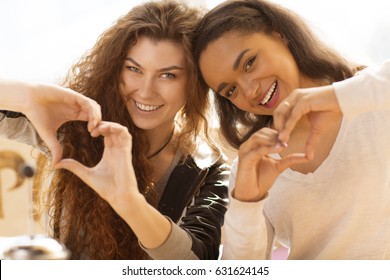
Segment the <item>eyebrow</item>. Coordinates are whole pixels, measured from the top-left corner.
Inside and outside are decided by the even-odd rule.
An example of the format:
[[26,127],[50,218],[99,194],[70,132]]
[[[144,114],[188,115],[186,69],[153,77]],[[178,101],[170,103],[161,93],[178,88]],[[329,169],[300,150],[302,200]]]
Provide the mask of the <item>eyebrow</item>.
[[[245,53],[249,51],[251,49],[246,49],[239,53],[239,54],[233,64],[232,70],[237,70],[238,67],[241,61],[241,60]],[[227,84],[226,82],[221,82],[218,87],[216,92],[219,93],[221,92],[223,88],[225,88]]]
[[226,82],[222,82],[222,84],[221,82],[217,88],[216,93],[220,94],[220,93],[223,89],[224,88],[228,85],[227,84]]
[[233,70],[237,70],[238,67],[241,61],[241,60],[245,53],[249,51],[249,49],[246,49],[242,51],[237,57],[233,65]]
[[[174,66],[165,67],[158,70],[160,72],[162,72],[174,70],[181,70],[185,69],[182,67],[178,67],[180,66],[172,65]],[[137,67],[142,69],[143,68],[137,61],[130,57],[127,57],[126,60],[130,61],[137,66]]]

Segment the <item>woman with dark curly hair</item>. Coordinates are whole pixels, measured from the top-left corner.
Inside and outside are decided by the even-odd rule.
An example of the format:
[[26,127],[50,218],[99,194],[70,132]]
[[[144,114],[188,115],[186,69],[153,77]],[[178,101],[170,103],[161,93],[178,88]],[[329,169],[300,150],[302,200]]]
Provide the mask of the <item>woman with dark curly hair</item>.
[[[57,160],[49,189],[49,212],[52,222],[53,235],[70,249],[73,259],[218,259],[223,219],[227,204],[227,181],[229,170],[220,151],[209,138],[206,117],[208,110],[208,87],[198,79],[196,63],[192,54],[192,39],[201,14],[197,9],[173,1],[148,2],[133,8],[100,36],[96,44],[71,70],[64,85],[96,101],[101,107],[103,122],[91,127],[91,132],[86,130],[85,123],[71,122],[64,124],[58,131],[63,150],[63,160]],[[26,118],[19,116],[16,121],[27,122]],[[41,171],[42,179],[50,175]],[[16,119],[6,118],[2,122],[11,121]]]

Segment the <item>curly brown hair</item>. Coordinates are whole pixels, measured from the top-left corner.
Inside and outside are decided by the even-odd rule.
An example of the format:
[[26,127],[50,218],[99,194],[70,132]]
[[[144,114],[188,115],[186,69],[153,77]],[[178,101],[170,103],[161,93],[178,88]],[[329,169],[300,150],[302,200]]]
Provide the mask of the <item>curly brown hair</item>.
[[[133,8],[125,15],[121,17],[99,37],[94,47],[83,56],[70,70],[65,81],[64,85],[95,100],[100,104],[104,120],[118,123],[127,127],[133,139],[132,158],[140,192],[144,194],[149,203],[156,207],[156,197],[150,183],[152,167],[146,156],[149,147],[143,131],[135,126],[131,119],[120,91],[120,73],[128,51],[142,35],[155,41],[166,40],[180,43],[183,47],[187,60],[190,78],[187,89],[187,102],[177,116],[178,135],[174,135],[178,146],[186,156],[195,149],[196,137],[208,138],[206,116],[208,112],[208,87],[199,78],[192,48],[194,32],[202,14],[200,10],[172,1],[146,2]],[[53,175],[49,189],[49,212],[51,216],[53,235],[67,246],[72,253],[72,259],[86,258],[97,259],[144,259],[149,258],[139,245],[138,241],[131,229],[106,201],[101,198],[74,174],[66,170],[57,170]],[[91,138],[84,122],[69,122],[62,126],[59,132],[64,151],[63,157],[75,159],[87,166],[95,166],[100,160],[104,150],[103,138]]]

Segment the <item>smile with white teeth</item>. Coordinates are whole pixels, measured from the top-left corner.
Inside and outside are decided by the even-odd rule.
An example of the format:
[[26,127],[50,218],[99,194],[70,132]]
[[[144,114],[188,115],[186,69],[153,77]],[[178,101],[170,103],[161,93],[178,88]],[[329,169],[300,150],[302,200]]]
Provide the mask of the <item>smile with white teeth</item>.
[[277,83],[277,79],[272,85],[269,90],[265,96],[261,101],[260,103],[261,105],[265,105],[271,100],[274,95],[275,91],[276,92],[278,81]]
[[135,104],[137,108],[143,111],[154,111],[162,107],[164,105],[148,105],[140,103],[136,101],[135,100]]

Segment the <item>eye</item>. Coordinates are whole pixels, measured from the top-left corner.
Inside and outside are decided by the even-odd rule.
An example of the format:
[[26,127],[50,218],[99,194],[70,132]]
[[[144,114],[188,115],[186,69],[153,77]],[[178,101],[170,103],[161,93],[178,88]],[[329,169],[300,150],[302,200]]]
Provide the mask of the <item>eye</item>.
[[141,70],[139,68],[132,66],[126,66],[126,68],[133,72],[140,73],[141,73]]
[[163,73],[161,76],[164,78],[168,79],[172,79],[176,78],[176,75],[171,73]]
[[230,98],[233,96],[236,91],[236,86],[234,86],[230,88],[225,92],[224,97],[229,99]]
[[256,56],[255,56],[251,58],[250,58],[244,66],[244,68],[245,72],[249,71],[252,67],[254,63],[256,60]]

